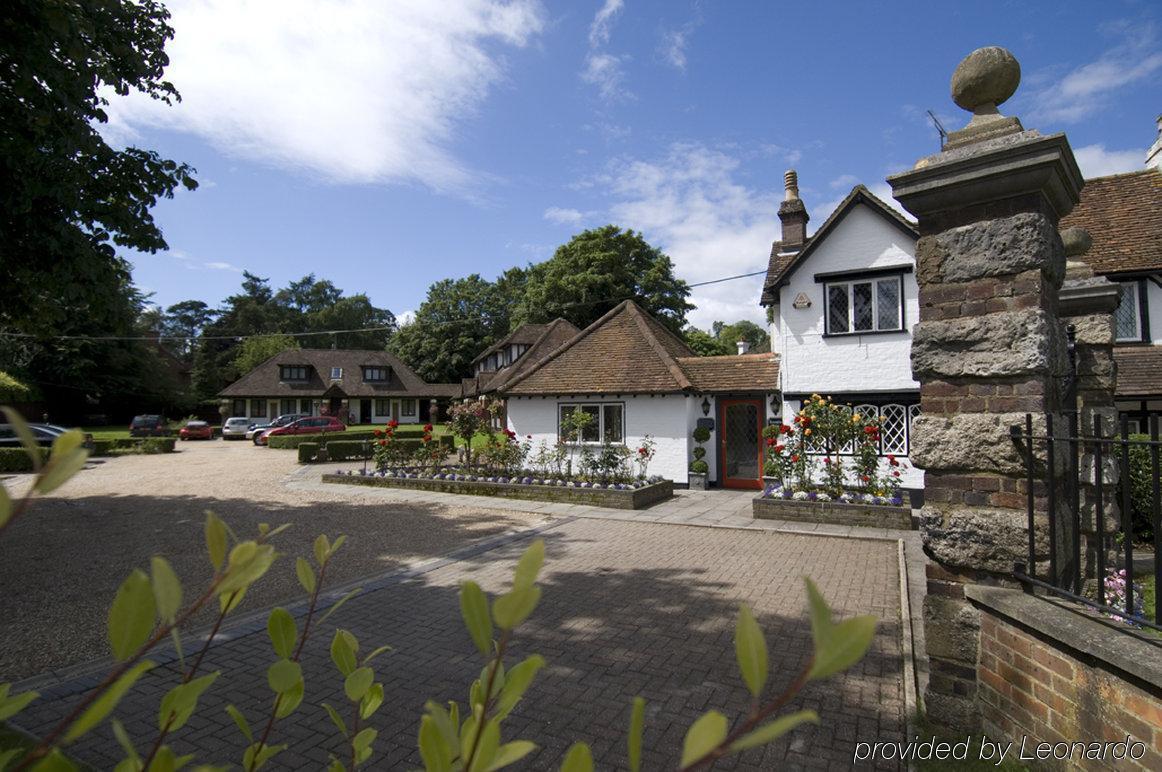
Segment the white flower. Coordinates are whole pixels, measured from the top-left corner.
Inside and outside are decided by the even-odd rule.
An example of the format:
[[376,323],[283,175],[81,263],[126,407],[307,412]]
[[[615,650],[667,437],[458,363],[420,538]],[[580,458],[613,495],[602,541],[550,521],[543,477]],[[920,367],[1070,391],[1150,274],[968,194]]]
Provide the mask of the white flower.
[[797,491],[792,495],[793,500],[802,501],[808,500],[808,492],[804,491]]

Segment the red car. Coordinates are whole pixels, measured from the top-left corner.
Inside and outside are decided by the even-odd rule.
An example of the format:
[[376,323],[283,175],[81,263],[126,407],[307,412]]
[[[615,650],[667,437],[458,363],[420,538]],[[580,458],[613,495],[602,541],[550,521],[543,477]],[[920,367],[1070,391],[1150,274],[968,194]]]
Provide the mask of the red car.
[[268,438],[273,436],[307,434],[314,434],[326,432],[346,431],[346,425],[334,417],[321,416],[323,417],[305,417],[285,426],[277,427],[269,430],[259,436],[259,444],[267,444]]
[[180,429],[179,436],[181,440],[203,439],[208,440],[213,440],[213,427],[206,422],[202,421],[190,421]]

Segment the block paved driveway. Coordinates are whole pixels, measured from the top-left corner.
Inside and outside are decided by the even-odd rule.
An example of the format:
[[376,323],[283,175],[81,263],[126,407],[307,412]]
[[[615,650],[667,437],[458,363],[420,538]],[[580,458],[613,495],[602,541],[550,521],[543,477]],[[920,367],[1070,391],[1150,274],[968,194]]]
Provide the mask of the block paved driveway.
[[[802,728],[780,743],[721,763],[720,769],[850,768],[855,741],[903,740],[905,724],[897,548],[895,543],[765,531],[565,517],[538,529],[547,546],[543,601],[513,644],[511,663],[533,651],[544,655],[549,665],[506,723],[505,739],[531,738],[542,748],[516,769],[552,769],[573,740],[588,740],[600,769],[625,768],[625,731],[634,694],[647,699],[646,768],[674,768],[686,728],[703,711],[715,707],[734,719],[746,709],[745,691],[735,669],[732,633],[739,602],[749,602],[768,636],[774,689],[789,682],[808,656],[811,643],[801,576],[813,576],[839,616],[873,612],[879,619],[876,639],[867,658],[844,676],[808,688],[790,708],[814,707],[823,718],[821,726]],[[421,764],[415,744],[419,718],[425,699],[466,701],[467,687],[483,665],[459,619],[457,583],[471,577],[492,594],[504,590],[531,531],[463,548],[456,556],[366,582],[364,593],[344,606],[308,644],[303,659],[308,695],[297,712],[277,725],[271,742],[292,744],[268,769],[320,768],[339,747],[336,731],[319,705],[326,701],[347,711],[340,678],[326,652],[335,625],[353,630],[366,649],[385,643],[396,649],[377,660],[377,673],[385,683],[387,700],[372,722],[380,732],[371,769],[415,768]],[[232,701],[257,725],[264,721],[271,702],[264,671],[273,658],[262,620],[232,628],[227,640],[211,649],[206,665],[224,674],[203,698],[199,712],[171,743],[178,752],[198,752],[200,761],[237,764],[244,742],[223,708]],[[154,741],[160,696],[176,682],[176,667],[169,663],[148,674],[117,712],[140,747]],[[95,680],[82,678],[52,686],[17,722],[26,729],[44,732]],[[76,756],[104,770],[121,758],[106,724],[76,746]]]

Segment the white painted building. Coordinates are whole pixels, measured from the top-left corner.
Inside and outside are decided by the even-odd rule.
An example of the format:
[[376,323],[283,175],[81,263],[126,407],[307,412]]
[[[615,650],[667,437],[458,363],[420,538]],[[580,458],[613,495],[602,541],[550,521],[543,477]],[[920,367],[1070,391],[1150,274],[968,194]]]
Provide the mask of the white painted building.
[[771,345],[780,362],[781,414],[788,422],[812,394],[827,396],[861,414],[880,417],[882,456],[892,454],[905,463],[904,487],[923,488],[923,472],[908,462],[912,418],[919,414],[919,384],[912,376],[910,356],[911,332],[919,316],[918,287],[915,276],[915,245],[918,235],[913,224],[858,184],[811,237],[805,235],[809,216],[798,194],[797,177],[792,170],[786,174],[786,197],[779,210],[783,237],[773,244],[761,303],[769,309]]
[[[579,409],[594,416],[594,422],[580,441],[595,447],[606,441],[625,445],[633,454],[647,436],[656,443],[656,455],[648,471],[685,485],[696,444],[691,434],[700,423],[711,428],[711,438],[705,445],[709,482],[722,487],[761,488],[763,453],[761,431],[774,414],[770,403],[776,391],[778,361],[772,354],[696,357],[683,341],[631,301],[625,301],[540,362],[508,383],[501,392],[507,399],[507,427],[522,439],[531,438],[534,449],[542,442],[551,447],[559,441],[562,418]],[[579,444],[574,443],[573,454],[579,454]]]

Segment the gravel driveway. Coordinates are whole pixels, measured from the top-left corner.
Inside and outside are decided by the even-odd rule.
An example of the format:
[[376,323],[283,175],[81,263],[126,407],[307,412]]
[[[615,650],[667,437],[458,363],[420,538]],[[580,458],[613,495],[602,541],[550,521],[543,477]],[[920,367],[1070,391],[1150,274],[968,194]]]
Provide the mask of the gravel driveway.
[[[160,553],[171,562],[191,597],[211,576],[202,533],[205,510],[216,511],[242,537],[254,535],[260,522],[294,524],[275,541],[284,555],[246,598],[236,615],[297,599],[302,592],[294,576],[294,556],[310,554],[310,544],[318,533],[349,536],[337,558],[328,585],[348,583],[444,554],[471,541],[544,522],[543,514],[392,502],[345,487],[342,491],[290,490],[286,484],[304,474],[321,474],[319,467],[299,468],[294,452],[255,447],[247,442],[180,442],[176,454],[98,459],[51,496],[37,500],[27,514],[0,537],[0,681],[19,679],[108,656],[104,618],[118,586],[133,566],[147,568],[150,556]],[[21,495],[30,483],[26,474],[5,480],[11,496]],[[198,622],[210,621],[208,611]]]

